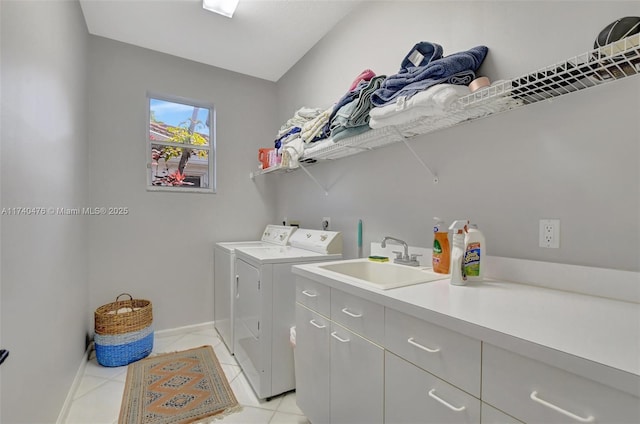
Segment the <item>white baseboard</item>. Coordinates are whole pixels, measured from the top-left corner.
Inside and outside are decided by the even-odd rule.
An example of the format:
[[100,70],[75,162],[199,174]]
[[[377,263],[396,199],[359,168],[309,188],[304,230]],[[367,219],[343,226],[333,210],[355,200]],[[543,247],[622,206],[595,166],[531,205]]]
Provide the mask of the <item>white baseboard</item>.
[[159,337],[167,336],[180,335],[186,333],[203,330],[214,330],[214,321],[209,321],[211,322],[206,322],[197,324],[180,327],[162,330],[156,331],[154,332],[156,336],[161,336]]
[[72,383],[55,424],[63,424],[66,422],[70,409],[71,405],[73,401],[78,388],[84,376],[85,370],[90,356],[93,349],[93,342],[91,342],[87,348],[82,358],[80,365]]

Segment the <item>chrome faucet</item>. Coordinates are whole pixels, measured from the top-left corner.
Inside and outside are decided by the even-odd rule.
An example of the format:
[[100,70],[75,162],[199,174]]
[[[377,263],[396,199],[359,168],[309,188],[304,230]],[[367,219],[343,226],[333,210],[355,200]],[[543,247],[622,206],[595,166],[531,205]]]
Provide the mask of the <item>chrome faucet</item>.
[[386,247],[386,241],[394,241],[398,244],[400,244],[403,246],[404,252],[396,251],[392,252],[396,254],[396,258],[394,258],[394,263],[412,266],[418,266],[420,265],[417,259],[418,254],[409,254],[408,249],[408,245],[405,241],[389,236],[385,236],[381,243],[381,247],[384,248]]

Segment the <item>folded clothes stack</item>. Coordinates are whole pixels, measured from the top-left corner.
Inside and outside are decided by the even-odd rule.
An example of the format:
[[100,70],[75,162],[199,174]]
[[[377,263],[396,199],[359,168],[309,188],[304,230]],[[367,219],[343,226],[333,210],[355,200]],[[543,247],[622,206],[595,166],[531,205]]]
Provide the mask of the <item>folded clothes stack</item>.
[[488,48],[484,46],[478,46],[466,51],[455,53],[442,58],[442,47],[436,43],[422,42],[417,44],[413,48],[402,61],[400,70],[397,74],[389,76],[378,90],[373,93],[371,100],[374,106],[379,107],[394,103],[398,97],[410,98],[419,92],[425,90],[434,85],[444,83],[467,86],[475,77],[475,73],[482,63],[488,52]]
[[469,94],[469,90],[467,86],[462,85],[444,84],[437,84],[427,89],[416,94],[408,99],[402,96],[397,98],[396,102],[381,107],[377,107],[371,110],[370,115],[371,118],[369,124],[373,128],[380,128],[393,125],[400,125],[423,117],[444,115],[446,110],[451,106],[451,104],[461,97]]
[[330,123],[330,130],[332,139],[336,141],[362,133],[370,129],[369,124],[370,115],[369,114],[374,105],[371,102],[371,96],[382,84],[387,76],[381,75],[375,77],[364,83],[359,83],[357,92],[353,92],[355,95],[353,99],[337,110],[333,119]]
[[[282,153],[282,167],[297,168],[300,162],[315,161],[307,152],[325,150],[336,142],[360,134],[369,130],[389,126],[398,126],[421,119],[438,120],[446,118],[454,102],[470,93],[468,85],[476,78],[476,74],[488,53],[488,48],[482,45],[443,57],[443,47],[436,43],[422,41],[416,44],[402,60],[398,73],[390,76],[377,75],[370,69],[365,69],[355,78],[344,95],[333,106],[323,109],[301,107],[279,130],[275,147]],[[501,107],[511,107],[506,103]],[[449,120],[457,118],[453,115]]]

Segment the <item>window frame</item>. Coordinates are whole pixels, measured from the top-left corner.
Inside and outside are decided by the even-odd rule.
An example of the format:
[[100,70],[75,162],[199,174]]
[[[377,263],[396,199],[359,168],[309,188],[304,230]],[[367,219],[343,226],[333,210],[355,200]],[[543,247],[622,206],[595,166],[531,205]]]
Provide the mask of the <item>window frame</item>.
[[[216,135],[217,126],[216,119],[216,110],[213,103],[178,96],[162,94],[155,92],[147,91],[146,96],[146,122],[145,126],[146,140],[145,150],[146,158],[146,190],[152,192],[196,193],[202,193],[215,194],[217,191],[217,180],[216,173],[217,167],[216,158],[217,160]],[[209,145],[204,147],[200,146],[196,150],[208,150],[208,171],[209,175],[208,180],[209,188],[183,186],[153,186],[151,153],[152,145],[159,145],[172,146],[182,148],[185,144],[162,141],[158,140],[152,141],[150,135],[151,99],[187,105],[209,110]],[[201,178],[204,174],[197,173]]]

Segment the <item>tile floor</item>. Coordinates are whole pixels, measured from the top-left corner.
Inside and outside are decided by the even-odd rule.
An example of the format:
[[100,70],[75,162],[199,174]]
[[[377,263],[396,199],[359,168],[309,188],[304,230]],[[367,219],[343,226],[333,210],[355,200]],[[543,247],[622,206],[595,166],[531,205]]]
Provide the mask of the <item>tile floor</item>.
[[[309,424],[307,420],[296,404],[295,391],[274,398],[268,402],[257,399],[248,381],[235,360],[219,337],[212,325],[210,328],[200,328],[182,332],[155,335],[153,353],[171,352],[206,345],[212,345],[238,401],[243,407],[242,411],[227,416],[214,422],[216,423],[235,424]],[[126,366],[110,368],[99,366],[93,353],[84,372],[83,377],[75,392],[65,423],[70,424],[110,424],[117,423],[126,377]]]

